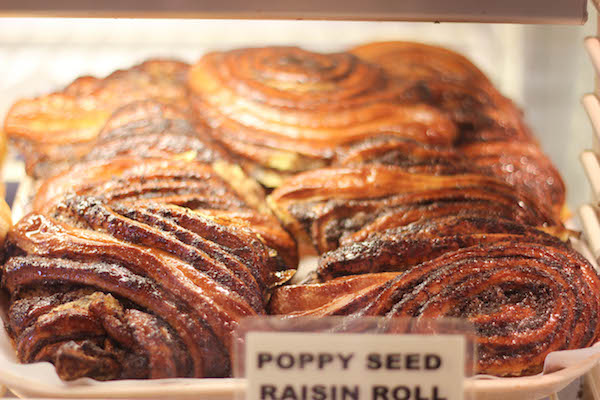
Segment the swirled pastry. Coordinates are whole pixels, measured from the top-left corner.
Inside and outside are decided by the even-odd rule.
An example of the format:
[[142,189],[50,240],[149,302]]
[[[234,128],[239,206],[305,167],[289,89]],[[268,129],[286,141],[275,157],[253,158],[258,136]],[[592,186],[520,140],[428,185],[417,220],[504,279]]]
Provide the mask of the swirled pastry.
[[66,380],[86,376],[101,380],[123,378],[213,377],[230,374],[229,356],[232,344],[232,333],[242,317],[264,313],[269,290],[289,277],[273,260],[260,237],[245,227],[231,223],[224,225],[184,208],[156,203],[108,205],[91,197],[69,197],[48,214],[29,214],[10,231],[8,241],[9,257],[2,270],[2,285],[10,294],[7,329],[16,346],[18,358],[23,362],[49,361],[55,364],[59,376]]
[[376,164],[402,167],[408,172],[447,175],[470,172],[479,172],[479,169],[475,168],[462,153],[453,147],[447,146],[432,146],[410,139],[383,134],[378,134],[366,139],[348,143],[339,147],[333,164],[337,166],[352,167],[363,166],[369,164]]
[[89,144],[98,134],[112,113],[121,106],[138,100],[155,99],[179,108],[185,112],[189,111],[185,82],[189,65],[178,61],[162,60],[150,60],[126,70],[119,70],[102,79],[89,76],[79,78],[61,91],[35,98],[19,100],[10,108],[5,120],[4,129],[9,138],[17,145],[25,157],[27,172],[34,177],[42,176],[46,170],[38,166],[48,163],[60,163],[79,158],[89,150]]
[[367,273],[401,271],[435,258],[445,253],[467,247],[491,244],[501,241],[521,240],[525,237],[530,241],[562,247],[567,246],[554,236],[530,226],[504,219],[481,214],[463,213],[463,214],[443,216],[421,219],[412,223],[399,227],[373,232],[360,241],[347,241],[340,247],[323,255],[314,276],[319,282],[342,276]]
[[215,137],[229,149],[246,160],[267,169],[278,171],[300,171],[325,165],[333,158],[336,147],[342,143],[366,137],[374,133],[385,131],[398,136],[411,138],[427,143],[448,145],[456,139],[456,127],[445,114],[428,105],[413,101],[408,89],[383,73],[381,69],[365,62],[348,53],[320,54],[293,47],[272,47],[243,49],[205,54],[191,70],[189,84],[192,90],[195,109],[214,131]]
[[508,135],[498,132],[503,129],[512,128],[519,131],[511,134],[520,137],[530,137],[530,133],[521,121],[521,113],[510,100],[501,95],[482,71],[462,55],[444,48],[413,42],[394,41],[370,43],[350,50],[353,54],[367,61],[379,65],[387,72],[401,81],[404,85],[412,87],[413,95],[425,102],[444,109],[461,128],[461,135],[470,130],[479,130],[485,127],[490,127],[496,122],[499,130],[496,134]]
[[559,173],[548,158],[537,145],[531,142],[505,141],[480,141],[455,147],[430,146],[413,140],[384,135],[374,135],[373,137],[339,147],[334,165],[347,166],[357,166],[369,164],[394,165],[402,167],[409,172],[451,175],[449,174],[468,173],[483,174],[500,178],[518,190],[523,191],[540,204],[551,205],[552,210],[557,219],[564,219],[565,186]]
[[561,217],[565,203],[565,188],[558,172],[548,157],[543,153],[523,119],[522,113],[511,100],[501,95],[482,72],[462,55],[439,47],[409,42],[384,42],[362,45],[351,51],[359,57],[382,66],[386,71],[408,85],[412,82],[415,88],[415,96],[424,102],[447,111],[459,128],[458,144],[461,151],[486,173],[501,178],[516,188],[530,193],[543,203],[552,204],[556,216]]
[[491,83],[484,73],[465,57],[448,49],[416,42],[398,41],[368,43],[354,48],[350,51],[359,57],[370,61],[382,66],[386,69],[392,70],[394,74],[402,79],[411,80],[441,80],[461,83],[468,86],[491,87]]
[[207,217],[215,219],[220,218],[224,224],[233,219],[236,224],[243,224],[258,234],[263,235],[265,241],[288,266],[295,267],[297,263],[296,243],[281,226],[266,205],[262,188],[243,173],[239,167],[221,160],[211,164],[179,159],[157,159],[117,158],[112,160],[80,162],[64,172],[43,182],[33,200],[33,211],[47,213],[70,194],[94,197],[109,204],[139,204],[147,202],[177,205],[205,213]]
[[130,103],[122,107],[113,113],[95,139],[91,148],[82,158],[83,161],[96,160],[104,160],[122,157],[153,158],[160,158],[167,159],[174,158],[194,160],[207,163],[211,163],[217,160],[231,160],[230,156],[214,140],[206,128],[174,106],[153,100],[144,100]]
[[430,318],[453,317],[466,319],[474,324],[478,339],[478,373],[506,376],[533,374],[541,371],[546,355],[552,351],[588,347],[600,338],[600,278],[592,266],[578,253],[553,236],[513,222],[487,218],[449,218],[420,221],[406,227],[374,235],[364,242],[351,244],[322,256],[316,282],[279,288],[271,298],[270,311],[288,317],[337,315]]
[[275,190],[268,199],[273,208],[282,221],[299,238],[310,241],[320,253],[337,248],[341,240],[356,240],[372,232],[405,225],[420,219],[464,213],[475,215],[491,215],[535,226],[560,225],[550,210],[504,182],[484,175],[471,173],[443,175],[412,173],[401,167],[375,164],[349,168],[331,168],[314,170],[297,175]]

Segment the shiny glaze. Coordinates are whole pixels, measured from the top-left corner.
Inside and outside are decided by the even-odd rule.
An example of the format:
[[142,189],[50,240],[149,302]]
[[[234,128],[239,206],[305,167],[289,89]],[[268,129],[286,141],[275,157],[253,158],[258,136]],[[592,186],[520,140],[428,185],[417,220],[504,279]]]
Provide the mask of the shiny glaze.
[[46,166],[77,159],[89,151],[89,143],[94,140],[112,113],[120,107],[138,100],[155,99],[182,109],[187,109],[187,90],[185,82],[189,65],[178,61],[151,59],[129,69],[116,71],[105,78],[97,78],[89,76],[80,77],[61,91],[35,98],[21,100],[15,103],[8,112],[4,124],[4,131],[25,155],[28,173],[38,176],[44,175],[47,168],[40,168],[40,164]]
[[443,48],[410,42],[383,42],[368,44],[352,49],[352,53],[365,60],[379,65],[387,72],[408,86],[415,84],[414,96],[426,103],[447,111],[459,129],[457,144],[464,155],[485,173],[502,179],[519,189],[531,194],[541,203],[551,204],[556,215],[561,216],[565,202],[565,187],[560,176],[548,157],[544,154],[523,119],[522,113],[513,102],[502,95],[479,69],[463,56]]
[[[88,197],[69,197],[48,215],[30,214],[18,223],[9,235],[8,246],[12,251],[2,274],[3,286],[12,294],[10,329],[20,360],[28,362],[43,358],[54,362],[63,379],[73,379],[87,374],[98,379],[110,379],[132,377],[126,367],[104,369],[106,357],[137,358],[147,375],[138,377],[201,376],[225,376],[230,373],[229,356],[233,331],[243,316],[262,314],[268,293],[267,288],[282,280],[280,268],[272,259],[267,247],[247,226],[223,225],[192,211],[157,203],[134,205],[115,204],[112,208],[102,201]],[[73,303],[73,299],[48,300],[48,296],[39,296],[36,303],[29,295],[21,298],[20,292],[41,284],[65,285],[68,292],[87,288],[105,304],[107,294],[123,310],[118,314],[147,320],[149,324],[160,326],[163,337],[148,336],[151,332],[134,330],[124,322],[120,329],[108,327],[104,321],[110,314],[90,311],[90,304]],[[97,351],[95,357],[78,348],[72,348],[72,340],[82,340]],[[172,357],[162,357],[158,349],[167,346]],[[181,353],[184,345],[192,362],[191,367]],[[169,364],[160,374],[158,368],[160,362]],[[28,311],[21,306],[23,300],[29,301]],[[150,357],[141,348],[152,348]],[[158,320],[145,316],[148,312],[157,316]],[[131,336],[137,337],[137,345],[133,346]]]
[[214,130],[217,139],[234,152],[263,166],[282,170],[301,171],[333,158],[336,145],[384,131],[403,137],[413,138],[427,143],[450,144],[455,140],[456,128],[446,116],[430,106],[413,102],[405,87],[388,78],[380,69],[347,53],[320,54],[293,47],[273,47],[231,50],[206,54],[190,71],[190,86],[194,94],[193,102],[198,113]]
[[[453,214],[463,210],[482,213],[486,209],[495,215],[532,225],[560,225],[550,210],[544,207],[526,194],[516,191],[509,185],[500,180],[483,175],[470,173],[450,175],[437,175],[412,173],[401,167],[380,165],[368,165],[359,167],[320,169],[299,174],[288,180],[271,194],[269,200],[284,223],[298,235],[307,236],[320,253],[336,248],[342,238],[352,235],[364,236],[360,229],[372,231],[374,224],[388,228],[409,223],[422,218]],[[381,224],[382,218],[388,218],[387,222]]]

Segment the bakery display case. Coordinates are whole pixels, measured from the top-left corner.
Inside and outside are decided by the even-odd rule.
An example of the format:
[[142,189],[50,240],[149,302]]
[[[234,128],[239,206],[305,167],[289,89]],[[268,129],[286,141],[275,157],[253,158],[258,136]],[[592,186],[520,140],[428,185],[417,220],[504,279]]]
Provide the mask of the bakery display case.
[[[143,5],[124,2],[4,2],[0,7],[0,44],[3,130],[11,140],[3,171],[14,225],[8,235],[2,272],[6,331],[0,335],[0,381],[13,396],[105,398],[155,397],[235,398],[246,390],[245,379],[231,378],[234,328],[243,317],[267,314],[294,317],[348,315],[359,323],[368,316],[461,317],[473,321],[479,339],[476,375],[464,380],[465,395],[475,399],[575,397],[581,386],[588,398],[597,398],[600,354],[597,349],[600,282],[597,271],[600,231],[595,205],[600,184],[597,141],[586,152],[590,129],[578,99],[595,85],[593,69],[600,57],[594,5],[583,2],[428,2],[414,4],[391,2],[247,3],[226,1],[216,4],[147,2]],[[600,105],[594,93],[582,99],[595,131],[600,124]]]

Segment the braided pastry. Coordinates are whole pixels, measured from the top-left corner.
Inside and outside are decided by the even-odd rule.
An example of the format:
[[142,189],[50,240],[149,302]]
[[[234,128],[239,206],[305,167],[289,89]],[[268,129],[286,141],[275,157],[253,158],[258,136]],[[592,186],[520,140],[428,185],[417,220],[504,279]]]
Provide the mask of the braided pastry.
[[224,224],[233,219],[237,225],[243,224],[261,236],[289,266],[295,266],[298,260],[295,241],[282,227],[266,206],[262,189],[236,166],[223,161],[208,164],[178,159],[153,159],[119,158],[105,161],[92,161],[79,163],[68,170],[44,182],[40,187],[32,202],[34,212],[47,213],[68,194],[94,197],[108,204],[118,203],[123,204],[160,203],[176,205],[203,212],[208,217],[219,220]]
[[284,280],[264,243],[245,226],[223,225],[181,207],[149,203],[137,205],[116,204],[111,206],[89,197],[70,197],[58,205],[49,215],[29,214],[11,230],[8,241],[9,257],[3,268],[2,283],[12,296],[7,328],[16,345],[18,358],[23,362],[52,361],[60,377],[66,380],[87,376],[102,380],[124,378],[162,378],[182,376],[206,377],[227,376],[230,372],[229,354],[232,346],[232,333],[243,316],[263,314],[268,289]]

